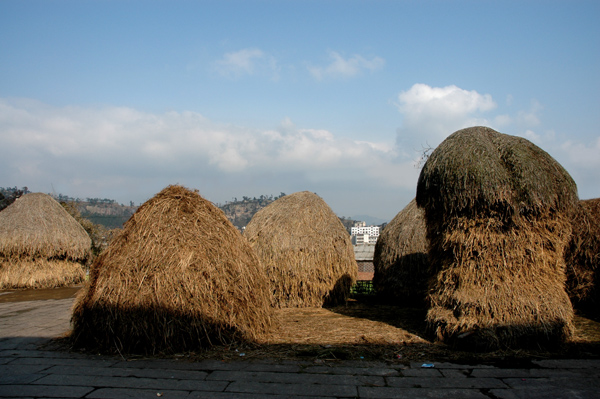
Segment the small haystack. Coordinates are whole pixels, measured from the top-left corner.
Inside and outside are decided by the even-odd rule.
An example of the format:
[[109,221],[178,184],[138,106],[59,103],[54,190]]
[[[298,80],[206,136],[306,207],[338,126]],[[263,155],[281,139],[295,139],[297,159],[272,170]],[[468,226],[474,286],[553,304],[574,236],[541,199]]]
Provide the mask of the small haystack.
[[255,254],[241,235],[218,208],[197,193],[180,186],[169,186],[142,205],[125,224],[123,230],[91,265],[91,279],[75,306],[73,316],[73,337],[75,345],[109,351],[115,350],[136,353],[151,353],[193,350],[215,344],[226,344],[238,340],[253,340],[265,332],[271,325],[271,300],[267,287],[267,280]]
[[282,197],[256,213],[246,228],[244,234],[256,252],[269,278],[277,307],[317,307],[342,303],[348,298],[352,286],[356,280],[357,268],[350,236],[338,218],[324,200],[315,194],[305,191]]
[[567,291],[575,308],[584,310],[596,316],[600,315],[600,198],[595,199],[581,200],[572,218],[573,234],[565,253],[565,258],[567,269]]
[[429,295],[430,307],[427,317],[428,324],[439,340],[475,348],[515,347],[524,345],[560,342],[572,334],[573,310],[564,288],[565,276],[564,250],[571,236],[569,214],[578,201],[576,185],[568,173],[549,155],[526,139],[502,134],[485,127],[474,127],[457,131],[451,135],[430,155],[419,177],[416,201],[425,211],[430,259],[435,275]]
[[29,193],[19,198],[0,213],[0,289],[15,288],[51,288],[81,283],[85,277],[83,267],[91,255],[91,240],[83,228],[60,204],[47,194],[39,193]]
[[390,302],[400,305],[422,305],[425,301],[428,285],[428,281],[431,276],[428,259],[428,244],[426,236],[426,224],[423,210],[417,207],[414,198],[405,208],[394,217],[390,223],[386,225],[379,237],[375,246],[374,262],[375,270],[373,285],[378,295]]

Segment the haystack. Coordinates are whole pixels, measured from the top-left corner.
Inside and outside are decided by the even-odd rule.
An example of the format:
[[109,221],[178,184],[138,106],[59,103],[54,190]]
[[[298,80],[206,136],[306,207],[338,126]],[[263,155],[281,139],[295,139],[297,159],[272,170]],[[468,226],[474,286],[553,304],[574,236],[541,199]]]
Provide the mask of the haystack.
[[197,193],[180,186],[169,186],[141,206],[125,224],[122,231],[92,264],[90,281],[76,303],[72,317],[74,346],[95,348],[105,351],[115,350],[136,353],[153,353],[192,350],[217,344],[226,344],[240,340],[253,340],[262,335],[271,325],[271,300],[264,271],[260,268],[257,257],[238,231],[218,208]]
[[565,258],[567,269],[567,291],[574,307],[583,310],[597,316],[600,315],[600,198],[595,199],[581,200],[572,218],[573,232],[570,242],[565,253]]
[[51,288],[80,283],[85,277],[83,267],[91,255],[91,240],[83,228],[60,204],[47,194],[39,193],[29,193],[19,198],[0,213],[0,289],[13,288]]
[[565,277],[564,249],[570,239],[571,227],[568,215],[578,201],[576,185],[568,173],[549,155],[526,139],[499,133],[487,127],[473,127],[454,132],[430,155],[419,177],[416,200],[419,207],[424,208],[430,247],[430,261],[435,273],[429,297],[430,307],[427,317],[428,324],[439,340],[473,348],[513,347],[560,342],[572,334],[573,311],[564,287]]
[[373,284],[378,295],[387,301],[400,305],[423,305],[426,297],[429,278],[431,274],[428,261],[428,244],[426,236],[426,224],[423,210],[417,207],[414,198],[405,208],[394,217],[390,223],[386,225],[379,237],[375,246],[374,261],[375,270]]
[[356,280],[357,268],[350,237],[339,219],[319,195],[305,191],[281,197],[255,214],[243,233],[257,254],[269,278],[276,306],[281,307],[317,307],[342,303],[348,298],[352,286]]

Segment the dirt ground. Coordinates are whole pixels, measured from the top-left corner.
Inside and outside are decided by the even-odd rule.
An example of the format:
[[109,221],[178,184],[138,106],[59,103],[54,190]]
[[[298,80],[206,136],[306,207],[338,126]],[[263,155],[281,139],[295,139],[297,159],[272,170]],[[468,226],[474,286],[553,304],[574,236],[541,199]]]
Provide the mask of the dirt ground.
[[[209,350],[171,355],[161,357],[188,358],[192,360],[209,359],[230,360],[242,358],[249,359],[289,359],[322,362],[341,360],[376,360],[396,363],[446,361],[461,363],[517,364],[521,363],[530,364],[531,360],[549,358],[600,358],[600,323],[583,315],[576,315],[574,322],[576,329],[574,338],[558,348],[549,349],[535,348],[524,350],[502,350],[491,352],[467,352],[455,350],[443,344],[433,342],[426,336],[424,320],[426,313],[425,309],[399,307],[378,303],[371,295],[363,295],[349,301],[346,305],[330,308],[279,309],[275,311],[276,325],[270,333],[258,342],[213,347]],[[28,290],[2,293],[0,301],[47,299],[57,299],[75,296],[80,286],[53,290]],[[50,347],[59,350],[69,350],[68,340],[64,338],[51,343]]]
[[231,359],[238,357],[256,358],[300,359],[325,361],[344,360],[374,360],[405,363],[415,361],[419,362],[444,361],[463,363],[490,363],[494,364],[528,362],[535,359],[552,358],[600,358],[600,322],[578,315],[575,319],[576,333],[572,340],[558,348],[548,349],[538,348],[523,350],[502,350],[480,353],[459,351],[427,339],[424,322],[426,311],[422,309],[382,305],[371,299],[350,300],[347,305],[331,308],[281,309],[276,311],[278,326],[258,344],[214,348],[204,353],[188,354],[193,357]]

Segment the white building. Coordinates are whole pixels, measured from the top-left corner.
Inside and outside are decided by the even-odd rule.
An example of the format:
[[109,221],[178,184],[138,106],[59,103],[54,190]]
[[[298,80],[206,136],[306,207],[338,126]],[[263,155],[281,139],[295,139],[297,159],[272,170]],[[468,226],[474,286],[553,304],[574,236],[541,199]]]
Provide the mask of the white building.
[[375,244],[378,238],[379,234],[379,226],[364,226],[364,221],[360,226],[358,222],[356,226],[351,228],[351,232],[353,246],[354,245]]
[[377,226],[354,226],[356,227],[351,227],[351,234],[352,236],[364,234],[367,234],[372,237],[378,237],[379,235],[379,227]]
[[374,244],[376,241],[376,239],[372,239],[368,234],[361,234],[357,235],[353,235],[351,236],[352,244],[355,246],[359,246],[363,245]]

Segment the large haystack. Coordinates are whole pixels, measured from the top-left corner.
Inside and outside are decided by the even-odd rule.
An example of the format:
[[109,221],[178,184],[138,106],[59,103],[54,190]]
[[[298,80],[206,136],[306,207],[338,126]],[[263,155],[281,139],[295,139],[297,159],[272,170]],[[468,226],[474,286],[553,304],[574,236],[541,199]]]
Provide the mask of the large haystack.
[[378,295],[390,302],[400,305],[422,305],[425,301],[428,285],[428,281],[431,276],[428,259],[428,244],[426,236],[426,224],[423,210],[417,207],[414,198],[405,208],[394,217],[390,223],[385,226],[377,241],[373,260],[375,268],[373,284]]
[[315,194],[305,191],[282,197],[256,213],[246,228],[244,234],[256,252],[269,278],[276,305],[280,307],[319,307],[325,305],[334,305],[345,301],[357,277],[357,267],[350,237],[341,222],[324,200]]
[[416,198],[418,206],[424,208],[430,245],[430,262],[436,274],[429,296],[430,308],[427,317],[428,324],[440,340],[477,348],[511,347],[559,342],[572,334],[573,311],[564,287],[565,279],[564,249],[570,239],[571,227],[568,215],[578,201],[576,185],[567,172],[549,155],[526,139],[502,134],[485,127],[474,127],[457,131],[447,138],[431,155],[424,166],[419,178]]
[[600,198],[595,199],[581,200],[572,218],[573,233],[565,254],[565,258],[567,269],[567,291],[575,308],[584,310],[596,316],[600,315]]
[[230,343],[239,339],[252,340],[264,333],[271,325],[271,300],[265,275],[252,249],[220,210],[197,193],[180,186],[169,186],[142,205],[125,224],[123,230],[91,266],[91,279],[75,306],[73,316],[73,337],[76,346],[140,353],[168,352],[197,349],[215,344]]
[[91,255],[91,240],[81,225],[57,202],[47,194],[39,193],[29,193],[19,198],[0,213],[0,289],[13,288],[51,288],[80,283],[85,277],[83,266]]

